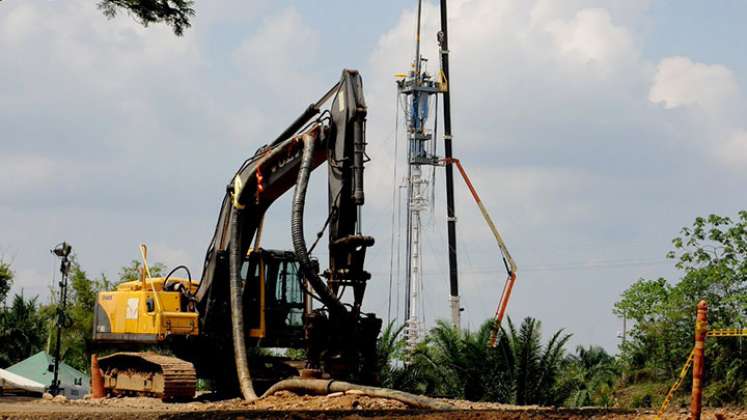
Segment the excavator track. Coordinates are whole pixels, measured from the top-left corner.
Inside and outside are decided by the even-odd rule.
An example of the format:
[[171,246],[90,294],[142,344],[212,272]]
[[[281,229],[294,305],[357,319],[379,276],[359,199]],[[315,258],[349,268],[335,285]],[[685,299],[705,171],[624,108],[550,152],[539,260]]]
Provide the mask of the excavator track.
[[99,365],[104,374],[104,387],[106,392],[112,395],[136,395],[158,397],[165,401],[182,400],[188,400],[194,398],[196,385],[196,374],[193,364],[178,358],[147,352],[119,352],[99,359]]

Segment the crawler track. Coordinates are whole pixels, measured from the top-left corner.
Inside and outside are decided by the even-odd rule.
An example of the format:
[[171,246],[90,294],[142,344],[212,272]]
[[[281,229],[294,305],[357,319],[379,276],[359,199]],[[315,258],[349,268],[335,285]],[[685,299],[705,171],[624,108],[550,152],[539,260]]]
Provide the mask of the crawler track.
[[122,352],[103,357],[99,360],[99,364],[104,373],[104,382],[105,390],[112,395],[134,395],[158,397],[165,401],[190,400],[195,396],[196,374],[192,364],[178,358],[151,353]]

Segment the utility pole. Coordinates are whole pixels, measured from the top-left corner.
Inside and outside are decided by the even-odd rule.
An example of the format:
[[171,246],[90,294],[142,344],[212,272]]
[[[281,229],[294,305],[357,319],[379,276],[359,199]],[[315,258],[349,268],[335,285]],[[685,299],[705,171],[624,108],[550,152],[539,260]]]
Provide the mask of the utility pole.
[[66,322],[67,317],[65,313],[67,296],[67,291],[68,277],[70,266],[69,256],[71,251],[71,247],[67,242],[63,242],[50,251],[55,255],[61,259],[60,266],[61,278],[58,284],[60,289],[60,301],[57,309],[56,336],[54,355],[53,380],[49,388],[51,395],[56,395],[60,393],[59,374],[59,367],[61,344],[61,336],[62,330]]
[[447,215],[448,245],[450,292],[449,300],[453,327],[460,328],[461,312],[458,282],[458,268],[456,234],[456,218],[454,202],[454,184],[453,180],[452,151],[451,113],[450,100],[451,83],[449,67],[448,31],[447,26],[448,17],[447,12],[447,0],[441,0],[440,7],[441,30],[438,35],[440,50],[442,76],[444,80],[442,89],[444,118],[444,156],[446,163],[445,169],[446,181]]

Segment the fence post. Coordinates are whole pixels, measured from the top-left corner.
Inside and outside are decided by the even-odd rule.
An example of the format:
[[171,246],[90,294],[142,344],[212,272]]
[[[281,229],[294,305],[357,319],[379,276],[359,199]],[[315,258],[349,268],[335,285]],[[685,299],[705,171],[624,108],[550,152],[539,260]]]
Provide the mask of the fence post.
[[702,380],[704,368],[704,362],[705,340],[708,327],[707,322],[707,303],[702,299],[697,306],[697,312],[695,328],[695,341],[693,365],[693,375],[690,414],[690,420],[701,420],[702,398]]
[[105,397],[104,384],[103,376],[100,368],[98,362],[97,354],[93,353],[91,357],[91,389],[92,399],[99,399]]

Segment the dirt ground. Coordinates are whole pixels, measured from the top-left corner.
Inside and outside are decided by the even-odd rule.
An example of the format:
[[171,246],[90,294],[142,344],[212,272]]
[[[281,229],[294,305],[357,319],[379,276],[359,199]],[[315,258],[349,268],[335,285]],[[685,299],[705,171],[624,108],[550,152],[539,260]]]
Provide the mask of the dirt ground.
[[[126,418],[145,419],[159,418],[164,419],[198,418],[203,419],[373,419],[450,419],[454,418],[474,420],[491,419],[522,420],[535,419],[569,420],[590,419],[612,420],[655,419],[654,411],[640,411],[608,410],[591,408],[581,409],[560,409],[540,407],[521,407],[498,404],[447,400],[455,409],[444,411],[413,410],[401,402],[352,394],[341,394],[326,396],[300,396],[285,391],[262,400],[247,402],[238,399],[214,402],[200,401],[181,403],[164,403],[157,399],[137,397],[96,400],[54,401],[24,397],[0,397],[0,419],[122,419]],[[747,408],[722,410],[707,409],[702,419],[747,419]],[[688,418],[686,411],[672,409],[665,418],[683,420]]]

